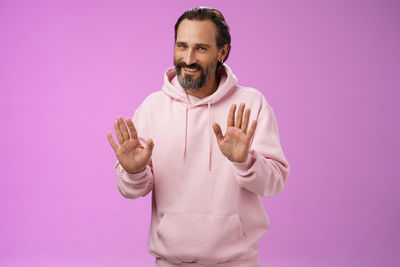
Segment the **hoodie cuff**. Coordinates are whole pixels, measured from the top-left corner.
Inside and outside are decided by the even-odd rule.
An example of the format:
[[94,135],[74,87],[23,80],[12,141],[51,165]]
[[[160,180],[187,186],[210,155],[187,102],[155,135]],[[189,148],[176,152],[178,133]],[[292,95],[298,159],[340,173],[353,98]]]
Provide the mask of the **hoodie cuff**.
[[250,153],[249,154],[247,160],[244,162],[243,163],[231,162],[233,166],[233,168],[237,170],[239,173],[245,171],[247,171],[253,164],[255,160],[254,156]]
[[142,172],[136,173],[135,174],[129,173],[120,165],[119,161],[117,161],[114,166],[115,171],[119,174],[121,174],[121,175],[129,180],[133,181],[137,180],[141,178],[146,175],[147,165],[146,167]]

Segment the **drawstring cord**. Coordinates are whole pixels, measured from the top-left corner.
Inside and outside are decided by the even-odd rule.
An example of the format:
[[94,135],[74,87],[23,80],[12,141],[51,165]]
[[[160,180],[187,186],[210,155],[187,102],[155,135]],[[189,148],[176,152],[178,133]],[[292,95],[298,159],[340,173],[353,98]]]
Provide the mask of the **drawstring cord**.
[[188,96],[187,98],[185,114],[185,136],[184,147],[183,160],[185,160],[187,147],[187,140],[188,142],[187,133],[188,117]]
[[212,139],[211,126],[212,128],[211,121],[211,105],[209,100],[208,103],[208,122],[209,130],[208,128],[209,136],[209,171],[211,171],[211,165],[212,149]]

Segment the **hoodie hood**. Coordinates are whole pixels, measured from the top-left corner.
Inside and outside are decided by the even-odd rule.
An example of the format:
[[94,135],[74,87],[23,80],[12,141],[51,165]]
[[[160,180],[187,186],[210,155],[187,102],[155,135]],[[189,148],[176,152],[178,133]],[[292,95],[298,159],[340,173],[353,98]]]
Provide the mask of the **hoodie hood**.
[[208,105],[208,112],[209,156],[209,170],[211,170],[212,142],[213,135],[212,122],[212,114],[211,105],[219,101],[233,89],[236,85],[238,80],[229,67],[224,63],[220,68],[218,75],[220,76],[220,81],[219,85],[217,89],[214,93],[199,100],[194,103],[191,103],[186,91],[182,88],[177,80],[175,67],[172,67],[166,70],[164,76],[164,83],[162,89],[163,92],[174,100],[185,106],[185,125],[183,130],[185,138],[184,142],[183,151],[183,159],[185,160],[186,156],[188,139],[187,131],[188,121],[188,113],[189,109],[193,109],[202,105]]

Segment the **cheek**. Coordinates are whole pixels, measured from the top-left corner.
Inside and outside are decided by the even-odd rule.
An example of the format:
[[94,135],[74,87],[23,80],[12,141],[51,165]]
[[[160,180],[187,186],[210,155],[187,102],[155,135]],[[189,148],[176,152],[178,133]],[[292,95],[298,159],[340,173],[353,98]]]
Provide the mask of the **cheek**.
[[217,63],[217,59],[219,58],[213,56],[211,57],[207,57],[207,59],[206,59],[202,62],[206,62],[207,66],[210,67]]
[[204,54],[204,61],[208,63],[209,64],[211,64],[218,59],[218,54],[214,53],[209,52],[211,53],[208,54]]
[[182,61],[184,57],[184,53],[176,50],[174,52],[174,60],[177,61]]

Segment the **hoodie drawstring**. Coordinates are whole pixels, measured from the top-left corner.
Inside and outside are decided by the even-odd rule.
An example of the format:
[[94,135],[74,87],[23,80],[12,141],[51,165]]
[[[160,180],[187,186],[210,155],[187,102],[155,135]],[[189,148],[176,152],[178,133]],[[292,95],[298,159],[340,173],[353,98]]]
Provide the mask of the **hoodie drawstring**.
[[[188,117],[188,102],[186,102],[185,119],[185,134],[184,147],[183,160],[185,160],[187,147],[187,133]],[[188,96],[187,99],[188,101]]]
[[212,148],[212,135],[211,130],[212,132],[211,117],[211,106],[210,102],[212,101],[208,101],[208,120],[209,142],[209,171],[211,171],[211,166]]

